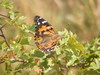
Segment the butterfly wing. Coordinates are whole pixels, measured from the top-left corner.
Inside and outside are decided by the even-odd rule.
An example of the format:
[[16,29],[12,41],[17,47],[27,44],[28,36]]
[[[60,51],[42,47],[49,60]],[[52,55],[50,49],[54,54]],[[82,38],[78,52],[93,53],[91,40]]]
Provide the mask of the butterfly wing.
[[44,19],[39,16],[36,16],[34,20],[36,26],[35,29],[35,36],[34,36],[36,41],[37,42],[35,42],[38,48],[46,53],[52,52],[50,51],[53,50],[58,41],[61,37],[57,32],[55,32],[51,24],[50,24]]

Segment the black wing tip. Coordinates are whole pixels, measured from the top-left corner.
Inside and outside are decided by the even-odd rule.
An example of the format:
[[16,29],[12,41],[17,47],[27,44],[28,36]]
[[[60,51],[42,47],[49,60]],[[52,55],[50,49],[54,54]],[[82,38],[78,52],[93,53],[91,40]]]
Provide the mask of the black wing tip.
[[39,16],[35,16],[34,19],[34,21],[35,23],[37,19],[41,17]]
[[37,17],[41,17],[38,15],[34,16]]
[[40,18],[40,16],[36,15],[35,18]]
[[40,16],[35,16],[34,21],[35,25],[43,25],[47,23],[47,21],[43,18]]

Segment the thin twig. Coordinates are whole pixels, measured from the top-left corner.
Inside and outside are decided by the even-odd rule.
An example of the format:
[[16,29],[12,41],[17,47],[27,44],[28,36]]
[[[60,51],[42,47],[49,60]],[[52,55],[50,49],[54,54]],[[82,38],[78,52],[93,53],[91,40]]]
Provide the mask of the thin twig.
[[[9,61],[13,62],[13,61],[17,62],[28,63],[30,63],[26,60],[24,60],[13,58],[9,58],[6,54],[4,57],[0,57],[0,64],[6,62],[4,61]],[[1,58],[2,58],[2,59],[1,60]]]
[[0,35],[2,38],[3,36],[4,35]]
[[0,26],[0,30],[6,25],[5,23],[4,25]]
[[3,32],[2,28],[0,29],[1,33],[1,34],[5,41],[8,47],[10,48],[10,45],[9,45],[7,40]]
[[69,69],[66,65],[66,75],[68,75]]
[[22,60],[15,60],[15,61],[24,63],[28,63],[28,61]]
[[12,18],[5,16],[7,15],[0,14],[0,16],[11,19]]
[[28,33],[32,34],[34,37],[34,33],[30,32]]
[[8,17],[6,15],[0,14],[0,16],[4,17]]
[[0,36],[3,37],[8,47],[10,48],[10,45],[9,45],[7,40],[4,34],[2,28],[7,24],[4,24],[4,25],[0,27],[1,35]]
[[[17,62],[28,63],[28,61],[20,60],[10,60],[11,62],[16,61]],[[5,60],[1,61],[0,60],[0,64],[5,62],[6,61],[8,60],[3,61]]]
[[4,61],[0,61],[0,63],[4,63]]
[[44,72],[41,72],[41,75],[44,75]]

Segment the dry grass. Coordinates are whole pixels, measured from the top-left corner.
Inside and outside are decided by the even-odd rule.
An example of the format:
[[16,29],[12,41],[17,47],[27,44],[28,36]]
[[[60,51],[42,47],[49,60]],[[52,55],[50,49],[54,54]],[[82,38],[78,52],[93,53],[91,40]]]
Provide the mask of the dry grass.
[[31,24],[33,23],[33,19],[35,15],[39,15],[43,17],[47,20],[53,25],[56,30],[64,30],[62,29],[66,28],[78,34],[79,35],[81,40],[86,40],[90,41],[90,40],[100,36],[100,13],[99,15],[100,11],[100,1],[98,0],[25,0],[27,1],[23,0],[11,0],[14,1],[14,5],[22,14],[23,15],[27,17],[26,22],[29,22],[27,23]]

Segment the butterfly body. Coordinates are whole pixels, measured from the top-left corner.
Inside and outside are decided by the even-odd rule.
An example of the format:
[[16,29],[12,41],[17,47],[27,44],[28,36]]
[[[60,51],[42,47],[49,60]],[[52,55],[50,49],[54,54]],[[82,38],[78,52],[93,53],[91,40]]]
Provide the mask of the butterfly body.
[[56,45],[58,41],[61,37],[61,35],[60,35],[56,32],[54,30],[51,24],[50,24],[44,19],[39,16],[37,16],[34,18],[35,26],[36,24],[35,31],[35,36],[34,37],[36,42],[35,42],[38,48],[44,52],[46,53],[50,53],[54,48]]

